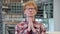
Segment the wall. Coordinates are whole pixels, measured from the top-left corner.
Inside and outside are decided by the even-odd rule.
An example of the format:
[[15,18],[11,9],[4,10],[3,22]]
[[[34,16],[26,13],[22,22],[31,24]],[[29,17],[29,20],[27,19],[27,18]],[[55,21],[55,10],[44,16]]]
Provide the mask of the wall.
[[56,31],[60,31],[60,0],[54,0],[54,30]]

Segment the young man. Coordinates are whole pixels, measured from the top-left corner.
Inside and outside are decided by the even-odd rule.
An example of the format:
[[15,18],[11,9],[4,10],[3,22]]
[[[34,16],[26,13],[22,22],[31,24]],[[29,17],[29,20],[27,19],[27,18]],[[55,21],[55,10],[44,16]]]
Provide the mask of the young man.
[[16,25],[15,30],[15,34],[46,34],[46,30],[44,25],[41,23],[36,22],[34,16],[35,18],[35,16],[37,12],[37,5],[33,2],[29,2],[25,3],[26,4],[22,7],[24,7],[24,13],[26,16],[26,20]]

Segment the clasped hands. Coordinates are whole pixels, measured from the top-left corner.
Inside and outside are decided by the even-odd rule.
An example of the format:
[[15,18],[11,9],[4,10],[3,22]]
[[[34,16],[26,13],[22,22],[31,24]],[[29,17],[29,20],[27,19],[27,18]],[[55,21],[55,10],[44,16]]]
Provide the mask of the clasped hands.
[[33,21],[31,19],[28,24],[28,26],[27,30],[29,31],[33,30],[31,31],[36,32],[35,27],[34,29]]

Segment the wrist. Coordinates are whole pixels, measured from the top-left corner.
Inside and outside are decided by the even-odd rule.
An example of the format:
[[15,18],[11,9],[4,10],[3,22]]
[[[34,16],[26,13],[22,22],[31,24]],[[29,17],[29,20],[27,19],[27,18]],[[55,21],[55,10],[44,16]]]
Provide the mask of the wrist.
[[31,27],[28,27],[27,31],[30,31],[31,29]]
[[28,32],[30,32],[30,29],[27,29]]

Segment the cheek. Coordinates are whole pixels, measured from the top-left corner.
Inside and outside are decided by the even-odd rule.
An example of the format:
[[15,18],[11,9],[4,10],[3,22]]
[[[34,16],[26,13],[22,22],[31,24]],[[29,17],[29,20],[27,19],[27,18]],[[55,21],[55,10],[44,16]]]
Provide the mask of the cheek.
[[25,9],[24,14],[27,14],[29,12],[26,10]]
[[35,14],[37,14],[36,10],[34,13]]

